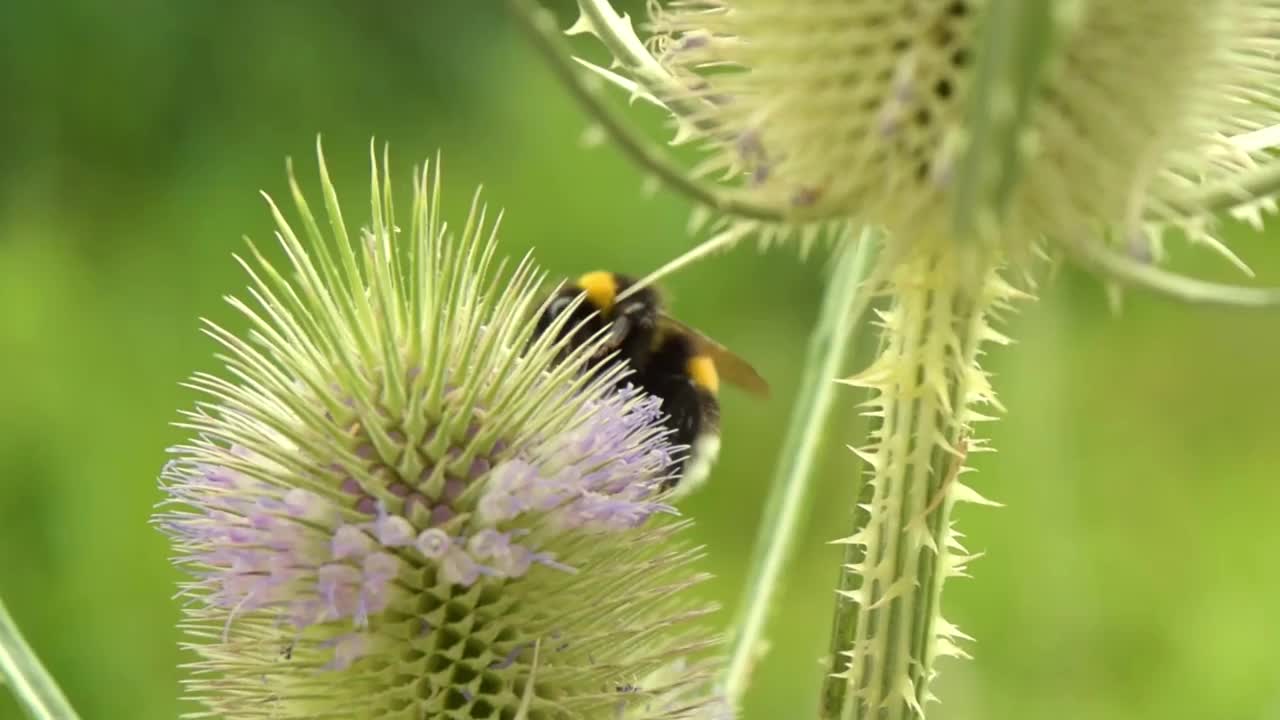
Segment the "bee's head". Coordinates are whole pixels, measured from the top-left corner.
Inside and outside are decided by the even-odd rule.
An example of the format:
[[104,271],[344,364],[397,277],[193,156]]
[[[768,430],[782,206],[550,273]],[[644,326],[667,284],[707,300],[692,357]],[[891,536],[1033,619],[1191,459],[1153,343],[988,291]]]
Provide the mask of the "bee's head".
[[594,271],[583,274],[575,281],[573,289],[586,294],[586,302],[592,306],[603,315],[610,314],[616,303],[618,294],[630,284],[630,279],[615,273],[604,271]]
[[538,335],[545,333],[554,323],[563,322],[558,337],[570,336],[570,346],[586,345],[603,332],[609,333],[602,349],[608,353],[618,349],[637,368],[641,367],[656,327],[659,300],[655,290],[649,287],[641,288],[624,299],[618,297],[635,283],[629,276],[606,271],[592,271],[563,286],[551,297],[538,321]]
[[594,271],[582,275],[572,282],[566,284],[557,291],[548,304],[544,313],[546,319],[553,320],[564,312],[580,294],[585,294],[585,300],[581,307],[585,307],[584,315],[597,311],[602,316],[610,315],[616,303],[618,294],[631,285],[631,278],[607,271]]
[[[609,321],[615,306],[618,293],[630,283],[628,278],[606,271],[593,271],[585,274],[559,288],[550,299],[538,320],[538,335],[544,333],[565,314],[560,332],[561,337],[571,334],[573,338],[571,345],[585,344]],[[576,299],[585,295],[582,302],[575,304]]]

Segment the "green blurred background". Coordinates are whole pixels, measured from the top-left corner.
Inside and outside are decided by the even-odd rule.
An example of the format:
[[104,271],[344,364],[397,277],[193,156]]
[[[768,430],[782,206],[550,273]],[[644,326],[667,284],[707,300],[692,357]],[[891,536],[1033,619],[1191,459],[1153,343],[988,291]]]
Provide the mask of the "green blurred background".
[[[402,189],[412,163],[442,148],[454,219],[479,182],[492,203],[505,208],[504,247],[513,255],[534,246],[543,265],[565,275],[601,266],[643,273],[689,246],[687,203],[670,195],[645,196],[640,174],[611,148],[583,149],[584,118],[492,2],[310,0],[90,3],[0,2],[0,368],[0,593],[86,718],[173,718],[179,712],[173,571],[164,539],[147,525],[165,449],[183,436],[169,424],[194,396],[177,385],[190,371],[215,368],[212,344],[196,331],[201,315],[236,328],[244,325],[219,298],[246,286],[231,257],[244,234],[269,241],[271,222],[257,191],[284,192],[284,157],[297,157],[303,178],[313,177],[314,136],[322,132],[335,179],[353,209],[365,202],[369,137],[390,141]],[[999,453],[980,457],[974,483],[1007,509],[962,509],[959,520],[970,547],[987,555],[946,592],[947,616],[977,638],[973,662],[944,662],[938,690],[946,703],[930,717],[964,719],[1111,720],[1280,717],[1280,522],[1279,314],[1240,314],[1189,308],[1135,294],[1115,317],[1095,281],[1068,270],[1006,327],[1019,344],[989,356],[1009,416],[991,430]],[[817,302],[825,257],[743,248],[672,278],[667,286],[679,315],[753,359],[777,388],[768,403],[726,393],[723,458],[712,487],[687,503],[717,578],[703,589],[733,612]],[[748,699],[747,719],[812,716],[839,550],[824,543],[846,533],[853,477],[843,442],[854,442],[847,403],[822,467],[821,496],[770,631],[773,646]],[[1237,231],[1235,246],[1263,277],[1280,284],[1280,249],[1272,239]],[[1208,251],[1178,248],[1176,267],[1227,280],[1234,272]],[[0,692],[0,719],[20,716],[14,702]]]

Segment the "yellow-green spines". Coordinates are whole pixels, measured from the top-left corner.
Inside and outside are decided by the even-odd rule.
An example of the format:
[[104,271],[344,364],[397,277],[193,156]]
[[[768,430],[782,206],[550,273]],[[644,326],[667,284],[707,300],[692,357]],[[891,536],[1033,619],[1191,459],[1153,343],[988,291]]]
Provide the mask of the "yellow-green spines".
[[156,518],[192,579],[184,584],[186,645],[195,654],[186,683],[189,697],[219,718],[494,718],[685,718],[714,702],[704,657],[714,640],[695,622],[711,609],[686,591],[705,577],[691,567],[699,552],[685,544],[658,487],[673,456],[656,399],[615,387],[616,372],[582,373],[597,345],[566,349],[532,336],[544,279],[527,260],[505,273],[483,206],[476,202],[464,225],[450,231],[440,219],[438,174],[419,173],[406,225],[397,225],[385,174],[374,164],[370,227],[350,238],[328,175],[321,173],[330,233],[325,233],[295,185],[302,238],[273,204],[288,268],[279,271],[258,254],[244,264],[251,277],[250,302],[234,300],[253,328],[245,336],[208,325],[223,350],[224,374],[197,374],[189,384],[205,397],[181,422],[194,436],[174,450],[161,478],[170,498]]

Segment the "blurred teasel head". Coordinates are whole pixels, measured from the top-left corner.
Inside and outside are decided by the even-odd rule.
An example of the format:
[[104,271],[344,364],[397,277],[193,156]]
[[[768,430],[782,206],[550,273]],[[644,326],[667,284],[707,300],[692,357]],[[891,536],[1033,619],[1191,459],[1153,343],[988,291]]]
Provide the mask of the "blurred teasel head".
[[229,300],[249,321],[245,335],[208,323],[205,331],[221,345],[225,373],[194,375],[189,384],[205,396],[181,423],[194,437],[174,449],[161,479],[168,498],[155,518],[193,579],[184,584],[186,644],[199,657],[190,666],[187,695],[219,718],[661,718],[694,716],[712,701],[701,682],[711,640],[696,621],[710,609],[686,591],[703,577],[690,566],[698,554],[677,537],[684,526],[658,491],[675,452],[660,422],[659,402],[618,382],[616,372],[582,372],[595,347],[562,350],[549,334],[534,337],[532,319],[543,299],[541,274],[526,259],[511,270],[497,260],[492,225],[477,198],[463,226],[451,230],[441,219],[439,173],[417,172],[408,228],[397,226],[387,175],[374,162],[370,226],[352,238],[320,157],[328,239],[290,175],[302,236],[271,203],[288,266],[277,269],[255,247],[241,263],[251,279],[247,301]]
[[[1137,267],[1162,254],[1161,239],[1169,229],[1219,251],[1243,267],[1216,238],[1215,215],[1228,210],[1256,224],[1280,185],[1280,169],[1267,152],[1280,142],[1280,83],[1280,3],[1270,0],[1107,2],[1084,0],[689,0],[649,3],[649,37],[642,42],[627,19],[602,0],[580,0],[582,16],[570,31],[597,35],[614,55],[614,69],[593,68],[601,75],[669,111],[676,126],[676,142],[695,142],[705,154],[688,178],[717,177],[728,181],[697,186],[706,205],[766,232],[788,233],[807,225],[846,221],[884,227],[894,258],[937,243],[986,247],[1007,260],[1023,260],[1042,242],[1125,280],[1162,286]],[[969,263],[979,278],[991,262]]]

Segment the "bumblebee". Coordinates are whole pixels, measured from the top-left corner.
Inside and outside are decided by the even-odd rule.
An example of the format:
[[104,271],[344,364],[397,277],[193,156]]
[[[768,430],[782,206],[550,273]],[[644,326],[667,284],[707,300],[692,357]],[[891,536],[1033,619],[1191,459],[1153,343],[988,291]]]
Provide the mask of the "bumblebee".
[[[564,313],[570,312],[559,333],[571,336],[568,346],[577,348],[605,335],[599,355],[613,353],[633,371],[620,381],[633,383],[659,400],[673,444],[688,447],[686,454],[669,468],[663,489],[679,486],[682,495],[703,483],[719,452],[719,389],[721,378],[756,395],[768,396],[769,386],[750,364],[710,338],[667,315],[658,291],[650,287],[633,288],[634,278],[616,273],[595,270],[561,287],[549,298],[536,322],[535,335],[543,336]],[[573,300],[584,295],[584,301],[574,306]]]

